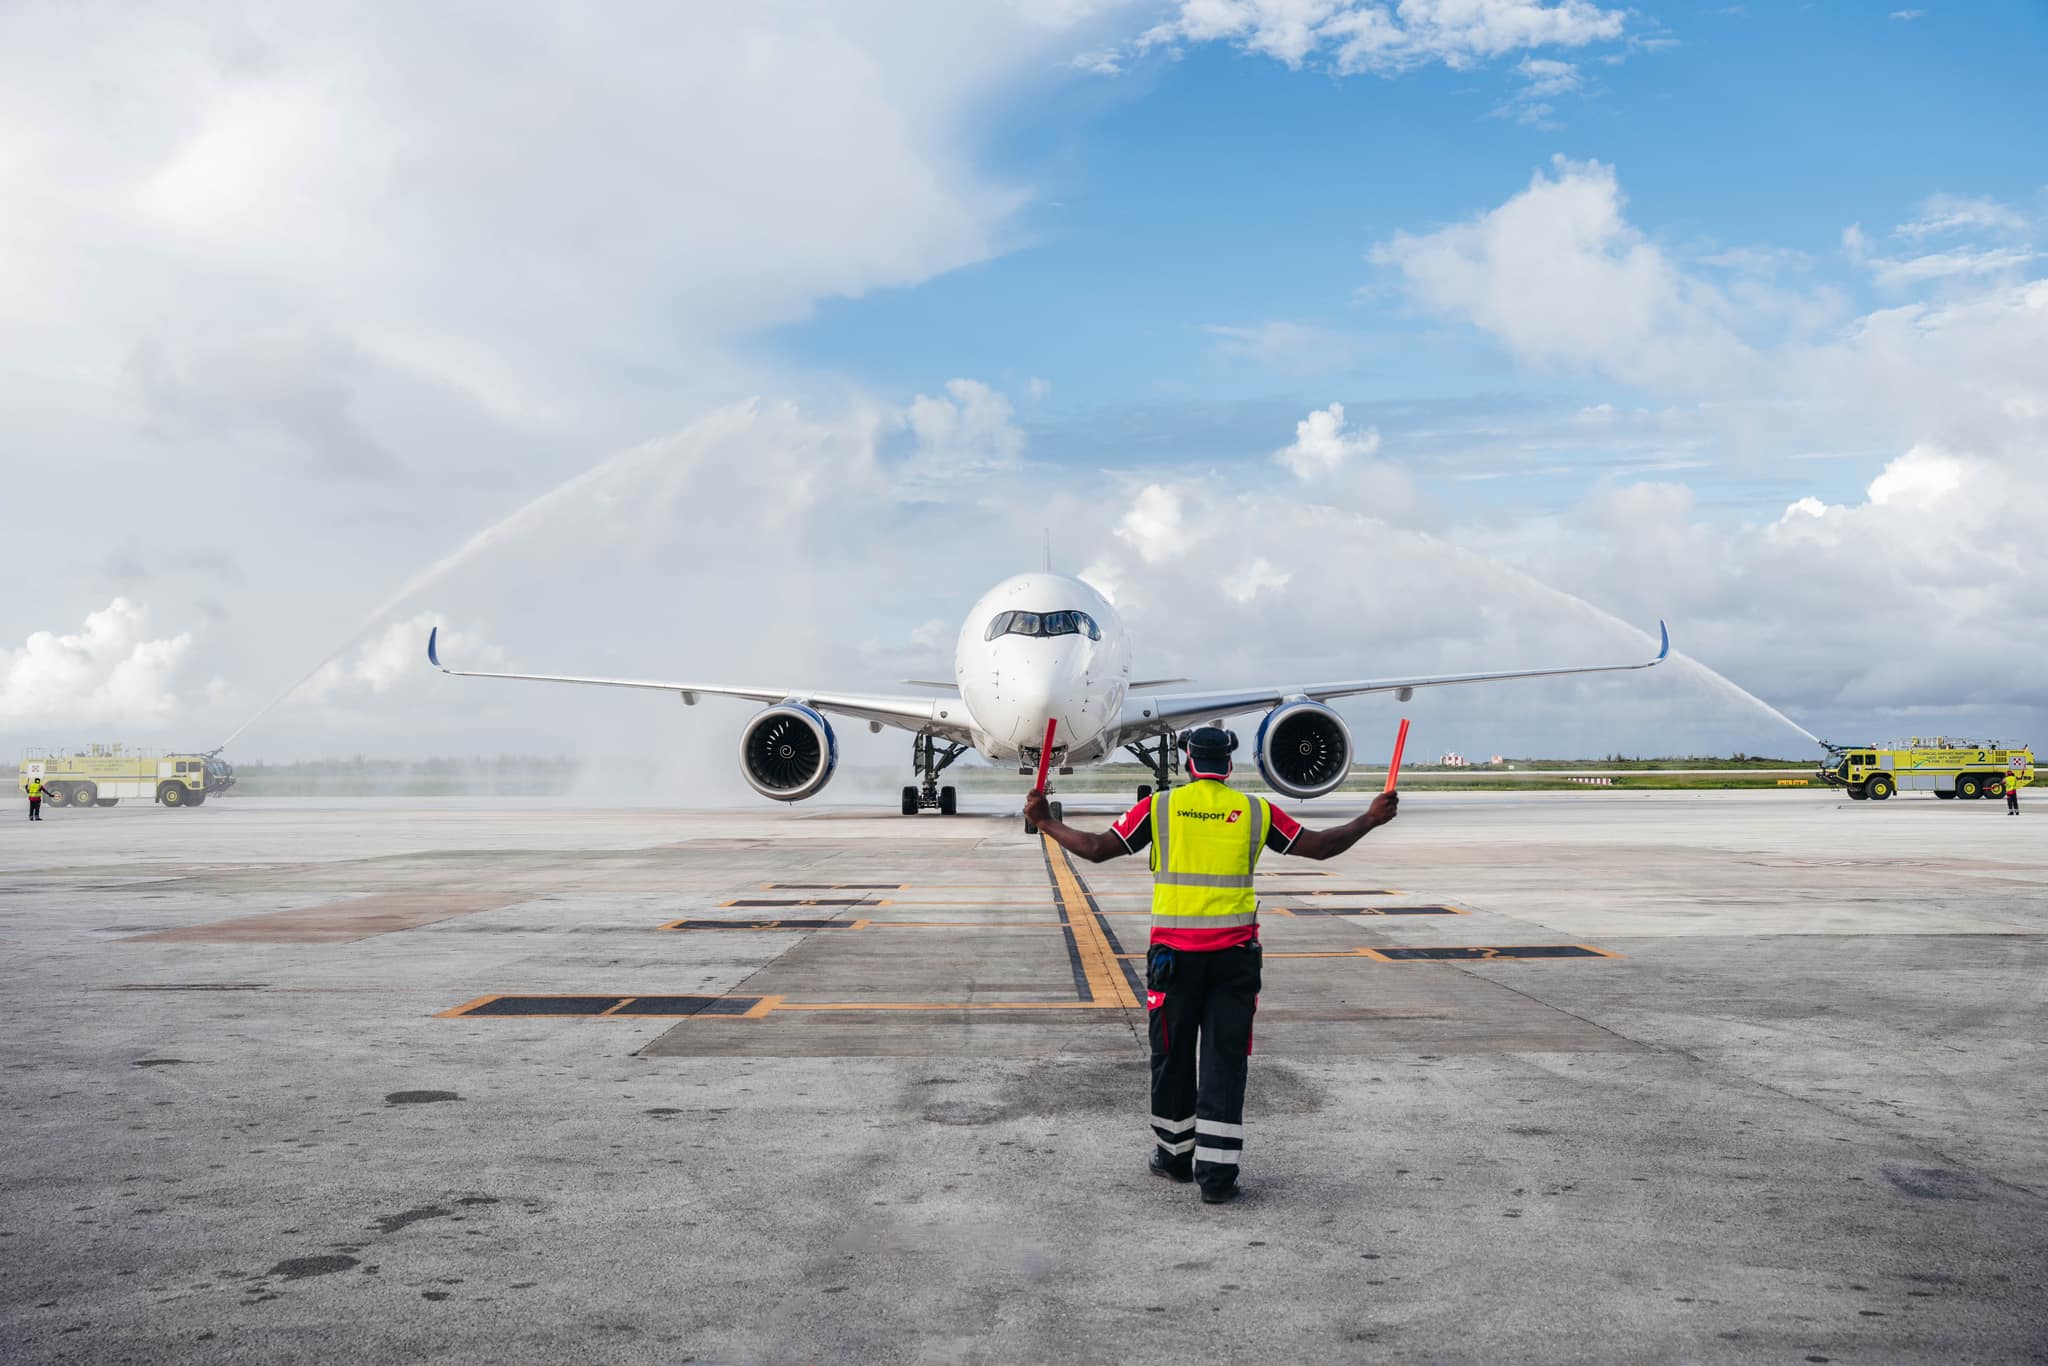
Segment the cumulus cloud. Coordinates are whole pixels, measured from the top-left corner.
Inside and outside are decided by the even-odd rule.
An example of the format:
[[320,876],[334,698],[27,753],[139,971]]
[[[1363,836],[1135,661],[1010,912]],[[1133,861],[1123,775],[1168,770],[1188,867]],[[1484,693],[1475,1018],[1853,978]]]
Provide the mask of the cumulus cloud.
[[927,485],[927,492],[940,492],[947,483],[966,475],[1015,470],[1024,451],[1027,437],[1013,422],[1014,408],[1008,398],[981,381],[956,377],[945,385],[946,397],[919,395],[907,406],[903,419],[915,439],[916,448],[898,472],[906,485]]
[[1273,458],[1301,479],[1306,480],[1334,473],[1350,461],[1363,461],[1373,456],[1382,442],[1379,433],[1371,429],[1355,433],[1348,430],[1343,404],[1333,402],[1326,408],[1314,411],[1297,423],[1295,442],[1275,453]]
[[1184,555],[1192,546],[1183,520],[1181,500],[1177,491],[1153,482],[1139,490],[1115,528],[1116,537],[1132,548],[1145,564],[1159,564]]
[[0,728],[35,727],[64,732],[63,740],[75,744],[86,738],[68,733],[80,727],[99,726],[149,729],[177,717],[181,704],[174,685],[194,639],[189,632],[151,639],[144,606],[118,596],[105,608],[88,615],[80,632],[35,631],[18,649],[0,649]]
[[1584,0],[1403,0],[1391,6],[1372,0],[1180,0],[1172,15],[1146,32],[1136,44],[1140,51],[1156,46],[1226,41],[1294,67],[1319,57],[1340,73],[1393,72],[1435,62],[1459,70],[1511,52],[1544,47],[1582,47],[1623,37],[1626,11],[1603,9]]
[[1711,286],[1685,275],[1666,253],[1626,221],[1623,197],[1613,167],[1557,157],[1549,173],[1537,172],[1526,189],[1478,218],[1425,234],[1399,233],[1372,249],[1371,260],[1398,273],[1418,301],[1439,312],[1463,316],[1500,339],[1518,358],[1537,366],[1598,371],[1653,388],[1697,384],[1702,374],[1726,377],[1746,360],[1744,346],[1723,320],[1728,306]]

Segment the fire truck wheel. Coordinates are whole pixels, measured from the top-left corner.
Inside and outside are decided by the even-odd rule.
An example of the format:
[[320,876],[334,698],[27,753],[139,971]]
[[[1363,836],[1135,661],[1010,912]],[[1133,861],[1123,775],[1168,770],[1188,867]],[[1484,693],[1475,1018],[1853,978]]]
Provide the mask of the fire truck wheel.
[[167,807],[179,807],[185,804],[186,790],[182,785],[175,783],[166,783],[159,786],[158,800]]
[[189,794],[186,800],[186,805],[190,807],[198,807],[204,805],[208,795],[200,791]]
[[1934,794],[1938,799],[1945,800],[1954,800],[1957,794],[1952,791],[1938,791]]
[[1965,775],[1957,780],[1956,791],[1959,797],[1966,800],[1979,798],[1982,794],[1982,787],[1981,780],[1975,775]]
[[1852,800],[1866,800],[1869,794],[1863,785],[1858,784],[1847,787],[1848,794]]
[[62,785],[50,785],[45,788],[44,799],[47,804],[53,807],[61,807],[67,804],[69,797],[69,787]]
[[1870,778],[1866,785],[1869,799],[1879,801],[1887,800],[1893,793],[1895,789],[1891,780],[1880,774]]
[[82,783],[73,788],[71,794],[71,801],[73,805],[81,807],[91,805],[96,799],[97,794],[95,786],[90,783]]
[[96,805],[101,808],[112,808],[118,805],[119,798],[100,798],[96,800]]
[[1988,781],[1984,790],[1987,798],[2002,798],[2005,794],[2005,780],[1995,778]]

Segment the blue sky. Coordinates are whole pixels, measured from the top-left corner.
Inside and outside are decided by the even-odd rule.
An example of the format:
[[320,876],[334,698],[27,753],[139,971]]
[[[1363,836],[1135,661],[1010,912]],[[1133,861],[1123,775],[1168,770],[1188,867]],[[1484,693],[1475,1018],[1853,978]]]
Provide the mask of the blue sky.
[[[907,396],[943,373],[976,374],[1013,392],[1045,458],[1099,462],[1117,455],[1113,410],[1141,407],[1154,419],[1135,459],[1223,458],[1286,410],[1336,400],[1392,432],[1413,403],[1572,406],[1629,399],[1629,389],[1599,376],[1530,372],[1481,335],[1409,308],[1366,254],[1386,237],[1466,218],[1514,193],[1555,154],[1614,166],[1634,224],[1676,256],[1698,260],[1735,247],[1799,253],[1781,267],[1784,277],[1840,290],[1864,308],[1886,300],[1841,250],[1845,227],[1905,223],[1930,193],[1982,196],[2039,210],[2048,187],[2037,131],[2048,126],[2048,10],[2035,3],[1939,7],[1907,20],[1878,5],[1782,5],[1631,12],[1625,40],[1535,53],[1573,61],[1585,83],[1533,126],[1504,109],[1528,82],[1515,70],[1525,51],[1457,70],[1434,64],[1392,74],[1337,74],[1313,56],[1298,69],[1224,41],[1150,52],[1113,77],[1075,72],[987,114],[982,153],[993,172],[1033,188],[1004,254],[913,287],[820,304],[813,318],[759,339],[775,358]],[[1254,328],[1277,320],[1326,330],[1338,344],[1268,362],[1240,353],[1211,327]],[[1868,478],[1847,468],[1812,491],[1845,496]],[[1773,479],[1730,484],[1770,498],[1791,485]],[[1042,401],[1022,397],[1033,376],[1048,386]]]
[[[1225,683],[1567,664],[1632,656],[1661,616],[1685,650],[1835,737],[1931,731],[2048,738],[2048,593],[2037,514],[2048,496],[2048,8],[2032,3],[1626,7],[1584,0],[875,0],[843,6],[524,5],[268,7],[175,0],[140,13],[0,6],[0,438],[22,506],[93,509],[98,535],[0,606],[0,741],[218,737],[330,653],[334,659],[244,742],[265,753],[661,750],[728,771],[731,729],[609,698],[452,695],[418,666],[428,625],[468,659],[554,671],[871,687],[945,671],[959,615],[983,586],[1036,561],[1049,522],[1058,559],[1112,592],[1133,626],[1141,672]],[[1426,733],[1466,752],[1585,753],[1775,748],[1784,730],[1676,668],[1648,680],[1431,698]]]

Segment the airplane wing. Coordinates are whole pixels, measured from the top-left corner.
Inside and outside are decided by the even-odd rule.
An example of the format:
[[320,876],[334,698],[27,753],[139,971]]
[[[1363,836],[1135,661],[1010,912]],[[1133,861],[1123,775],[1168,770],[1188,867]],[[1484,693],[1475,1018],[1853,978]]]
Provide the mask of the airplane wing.
[[1449,685],[1646,669],[1663,662],[1669,655],[1669,631],[1660,620],[1660,650],[1653,659],[1639,663],[1348,681],[1297,686],[1171,694],[1132,695],[1127,697],[1121,721],[1124,734],[1165,733],[1195,722],[1274,707],[1286,700],[1305,697],[1318,702],[1369,693],[1402,692]]
[[680,695],[686,704],[695,705],[700,696],[734,697],[769,704],[796,701],[826,712],[916,732],[926,731],[961,742],[967,741],[966,713],[956,697],[903,697],[812,691],[796,688],[766,688],[655,680],[455,670],[442,664],[438,656],[438,627],[430,633],[427,651],[429,662],[450,676],[536,681],[671,692]]

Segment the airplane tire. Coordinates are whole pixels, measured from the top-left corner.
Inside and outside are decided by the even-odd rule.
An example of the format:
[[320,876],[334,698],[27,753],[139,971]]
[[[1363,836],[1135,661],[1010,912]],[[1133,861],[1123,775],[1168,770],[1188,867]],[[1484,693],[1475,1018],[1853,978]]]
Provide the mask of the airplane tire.
[[1050,812],[1052,819],[1056,822],[1064,823],[1064,810],[1063,803],[1055,801],[1050,803]]
[[904,786],[901,791],[901,814],[908,816],[915,816],[918,812],[918,793],[916,788],[912,786]]
[[1028,835],[1032,835],[1037,833],[1037,826],[1027,817],[1023,821],[1024,832]]
[[1144,801],[1150,798],[1153,794],[1153,789],[1151,785],[1146,785],[1140,784],[1137,789],[1137,801]]
[[941,815],[950,816],[957,814],[957,790],[951,786],[945,786],[940,789],[939,796],[939,810]]

